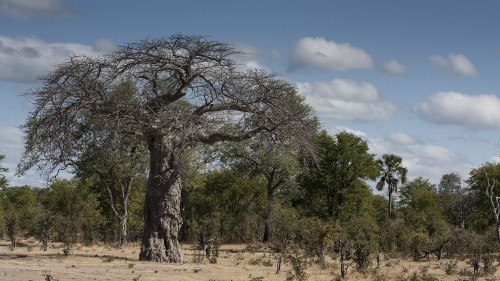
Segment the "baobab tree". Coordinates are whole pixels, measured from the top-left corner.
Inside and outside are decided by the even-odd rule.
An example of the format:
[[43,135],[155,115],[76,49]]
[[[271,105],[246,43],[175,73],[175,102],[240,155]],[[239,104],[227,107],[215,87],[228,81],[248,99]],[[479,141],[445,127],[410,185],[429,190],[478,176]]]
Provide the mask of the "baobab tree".
[[[183,222],[180,213],[182,156],[190,148],[201,144],[210,145],[227,141],[240,141],[269,134],[279,138],[291,134],[301,134],[312,117],[311,109],[298,94],[293,85],[271,73],[261,70],[243,70],[234,62],[234,57],[241,54],[233,46],[203,37],[178,34],[167,38],[145,40],[120,47],[111,55],[97,58],[83,57],[73,57],[42,78],[42,84],[28,93],[33,96],[34,107],[25,124],[25,151],[17,173],[22,173],[33,167],[46,174],[72,166],[89,144],[113,148],[115,136],[134,136],[146,146],[149,154],[149,170],[145,203],[143,239],[139,259],[161,262],[182,262],[182,256],[177,234]],[[134,95],[124,94],[122,99],[117,99],[115,89],[125,81],[132,81],[134,89]]]

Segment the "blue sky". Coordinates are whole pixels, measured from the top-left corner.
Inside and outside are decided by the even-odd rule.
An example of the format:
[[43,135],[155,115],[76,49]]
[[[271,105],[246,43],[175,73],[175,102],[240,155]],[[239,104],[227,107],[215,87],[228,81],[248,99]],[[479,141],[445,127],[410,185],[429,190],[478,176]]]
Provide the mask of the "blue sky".
[[26,184],[44,186],[43,180],[32,172],[21,178],[12,176],[22,151],[22,132],[19,128],[32,108],[27,97],[22,94],[37,85],[37,78],[72,55],[83,54],[94,56],[107,54],[117,46],[147,38],[164,37],[177,33],[202,35],[233,44],[249,54],[238,61],[247,67],[258,67],[273,71],[297,85],[298,90],[315,109],[325,129],[334,134],[341,131],[353,132],[367,140],[372,152],[380,156],[385,153],[394,153],[402,156],[412,178],[421,176],[437,183],[444,173],[456,172],[466,179],[470,170],[488,161],[496,161],[499,155],[500,111],[500,38],[498,34],[500,1],[355,1],[288,0],[222,1],[186,0],[182,1],[72,0],[0,0],[0,153],[7,155],[3,165],[11,169],[7,176],[11,185]]

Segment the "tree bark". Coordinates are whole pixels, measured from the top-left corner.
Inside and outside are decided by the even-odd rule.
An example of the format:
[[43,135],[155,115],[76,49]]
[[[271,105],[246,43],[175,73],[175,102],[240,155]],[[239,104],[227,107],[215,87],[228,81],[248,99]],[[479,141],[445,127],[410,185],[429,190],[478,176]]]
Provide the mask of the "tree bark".
[[496,226],[497,239],[500,241],[500,221],[497,221]]
[[121,203],[123,204],[122,213],[120,219],[120,245],[122,246],[126,246],[128,241],[127,226],[128,212],[128,208],[126,200]]
[[392,193],[393,193],[391,188],[389,185],[388,190],[388,217],[389,219],[393,218],[392,215]]
[[150,172],[147,187],[144,216],[145,216],[142,246],[139,258],[141,260],[161,262],[182,262],[182,256],[178,236],[182,223],[180,208],[181,194],[181,182],[179,166],[180,150],[175,148],[171,145],[167,145],[154,139],[149,142],[150,160]]
[[274,195],[273,181],[273,177],[270,178],[272,179],[268,179],[267,190],[267,203],[265,216],[264,223],[264,229],[263,242],[269,242],[271,238],[272,210],[272,203]]

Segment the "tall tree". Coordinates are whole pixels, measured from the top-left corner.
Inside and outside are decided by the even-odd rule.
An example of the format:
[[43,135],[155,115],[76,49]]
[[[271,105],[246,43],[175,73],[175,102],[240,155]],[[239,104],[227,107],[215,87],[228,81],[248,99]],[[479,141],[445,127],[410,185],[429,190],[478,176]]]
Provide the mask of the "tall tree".
[[446,214],[450,223],[456,224],[459,228],[465,229],[466,225],[466,219],[468,219],[473,212],[475,207],[475,193],[469,188],[462,185],[461,177],[455,173],[450,173],[442,176],[441,180],[438,186],[438,192],[445,210],[445,214]]
[[445,246],[450,239],[449,232],[449,228],[445,218],[444,209],[441,201],[437,193],[435,185],[431,184],[429,180],[419,177],[401,186],[400,191],[401,214],[412,233],[410,248],[414,258],[419,259],[423,253],[427,254],[434,253],[440,260]]
[[[209,145],[226,141],[240,141],[272,132],[278,138],[291,134],[301,134],[311,118],[311,108],[306,106],[293,85],[271,73],[259,70],[241,71],[232,57],[239,54],[231,45],[211,40],[201,36],[189,36],[177,34],[168,38],[145,40],[120,47],[110,56],[101,58],[73,57],[42,79],[42,85],[30,92],[34,97],[34,109],[25,123],[25,151],[18,170],[21,173],[34,166],[41,170],[49,173],[72,165],[90,143],[96,143],[106,148],[113,136],[134,136],[147,146],[150,160],[144,215],[145,220],[140,259],[161,262],[181,262],[182,258],[178,235],[182,222],[180,211],[181,191],[181,158],[186,150],[199,144]],[[113,89],[125,80],[131,80],[137,90],[131,98],[116,99]]]
[[307,214],[324,218],[332,218],[337,219],[340,215],[347,193],[352,192],[356,188],[367,188],[366,180],[374,180],[378,177],[379,173],[378,165],[374,155],[369,153],[368,144],[361,138],[355,135],[343,132],[331,137],[327,132],[323,131],[316,136],[315,143],[318,156],[318,167],[312,168],[300,175],[299,180],[302,195],[299,195],[298,204],[302,206]]
[[406,183],[407,177],[407,169],[402,164],[402,158],[396,155],[392,154],[384,154],[378,161],[381,172],[382,170],[382,175],[379,181],[376,185],[376,187],[380,192],[387,184],[388,204],[388,217],[390,218],[394,217],[393,206],[393,196],[395,192],[397,192],[398,185]]

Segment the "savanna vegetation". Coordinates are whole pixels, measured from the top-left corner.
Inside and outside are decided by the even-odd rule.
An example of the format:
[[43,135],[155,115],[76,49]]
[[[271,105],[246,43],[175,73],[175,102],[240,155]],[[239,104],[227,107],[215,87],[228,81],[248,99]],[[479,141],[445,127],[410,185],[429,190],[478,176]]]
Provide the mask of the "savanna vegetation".
[[[107,244],[121,246],[141,244],[140,260],[180,262],[184,260],[179,242],[195,245],[196,253],[190,262],[205,258],[213,264],[219,261],[221,245],[243,243],[265,248],[278,272],[282,263],[291,265],[287,279],[306,280],[308,266],[332,267],[339,278],[348,278],[351,273],[372,271],[374,280],[385,280],[377,273],[383,259],[410,259],[416,262],[447,259],[449,274],[456,273],[456,261],[471,262],[462,273],[473,279],[495,273],[500,239],[500,163],[487,163],[471,171],[464,180],[456,173],[445,174],[437,185],[422,177],[410,179],[402,158],[394,154],[376,155],[370,153],[368,143],[361,137],[345,132],[332,135],[321,129],[316,118],[292,85],[271,73],[256,71],[241,71],[231,57],[240,54],[227,44],[210,41],[203,37],[176,35],[167,39],[147,40],[125,46],[110,57],[99,59],[74,57],[44,78],[44,85],[33,91],[36,109],[26,122],[26,151],[19,167],[19,174],[35,166],[51,178],[45,187],[11,186],[4,176],[0,176],[0,236],[9,241],[11,249],[16,250],[20,238],[35,238],[46,252],[51,242],[63,246],[63,253],[70,256],[76,245]],[[59,179],[52,175],[62,167],[72,172],[73,179]],[[423,274],[403,280],[435,280]],[[7,169],[0,167],[0,175]]]

